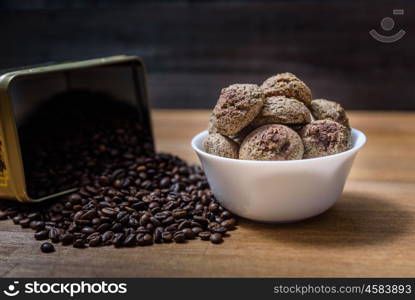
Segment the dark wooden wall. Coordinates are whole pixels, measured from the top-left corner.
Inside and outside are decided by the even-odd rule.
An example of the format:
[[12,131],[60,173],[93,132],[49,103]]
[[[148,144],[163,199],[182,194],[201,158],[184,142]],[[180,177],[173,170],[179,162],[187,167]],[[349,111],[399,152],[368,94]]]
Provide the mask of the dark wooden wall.
[[[235,82],[249,82],[260,83],[267,77],[277,72],[290,71],[304,79],[312,89],[315,97],[324,97],[340,101],[348,109],[415,109],[414,89],[415,41],[415,1],[407,1],[183,1],[95,1],[0,0],[0,69],[43,62],[88,58],[118,54],[132,54],[141,56],[147,64],[152,106],[174,108],[205,108],[212,107],[221,88]],[[369,36],[368,31],[373,28],[384,34],[378,22],[385,16],[393,17],[396,23],[393,33],[402,28],[408,32],[403,39],[393,44],[385,44],[375,41]],[[404,16],[392,16],[393,8],[405,9]]]

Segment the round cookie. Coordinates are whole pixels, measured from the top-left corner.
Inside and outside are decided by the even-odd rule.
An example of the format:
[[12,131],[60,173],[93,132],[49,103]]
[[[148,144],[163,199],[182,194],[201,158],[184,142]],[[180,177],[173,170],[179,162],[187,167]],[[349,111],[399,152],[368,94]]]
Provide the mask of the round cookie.
[[250,123],[258,114],[263,106],[264,96],[262,90],[257,85],[251,84],[233,84],[222,90],[217,103],[213,111],[213,116],[215,119],[215,123],[216,131],[224,135],[229,136],[236,134]]
[[228,158],[232,158],[237,159],[238,157],[238,152],[239,148],[238,144],[233,141],[229,138],[217,133],[213,133],[208,135],[203,142],[203,147],[206,152],[215,155]]
[[312,113],[317,120],[329,119],[337,122],[349,128],[350,128],[349,121],[344,109],[341,105],[335,102],[324,99],[316,99],[311,102],[311,109]]
[[276,124],[272,124],[270,125],[265,125],[258,128],[249,134],[244,140],[240,148],[239,154],[239,158],[243,160],[267,160],[271,161],[280,160],[287,160],[302,159],[304,151],[302,140],[298,134],[287,126]]
[[292,73],[282,73],[271,77],[265,80],[261,86],[262,90],[263,90],[266,97],[277,96],[285,96],[289,98],[293,98],[298,100],[302,102],[307,106],[311,104],[312,96],[311,91],[307,85]]
[[303,124],[311,122],[311,114],[307,107],[301,102],[297,100],[292,98],[288,98],[284,96],[273,96],[265,98],[264,104],[260,112],[257,116],[252,123],[255,126],[259,126],[267,124]]
[[352,143],[351,140],[351,135],[349,129],[341,124],[331,120],[317,120],[305,125],[300,132],[300,135],[303,141],[304,147],[304,158],[312,158],[325,156],[343,152],[351,148]]

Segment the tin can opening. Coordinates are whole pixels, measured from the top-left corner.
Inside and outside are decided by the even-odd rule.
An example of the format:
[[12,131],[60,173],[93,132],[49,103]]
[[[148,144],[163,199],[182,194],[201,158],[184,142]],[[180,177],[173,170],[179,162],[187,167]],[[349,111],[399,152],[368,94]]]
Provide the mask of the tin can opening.
[[[142,139],[149,151],[154,151],[154,147],[148,113],[147,103],[140,88],[136,72],[128,65],[116,65],[44,74],[19,78],[12,82],[10,90],[16,122],[25,177],[26,190],[29,197],[34,200],[42,200],[73,191],[83,182],[86,169],[94,169],[96,162],[88,156],[88,152],[92,146],[95,134],[105,134],[107,130],[135,126],[141,127],[136,132],[144,135],[136,138]],[[103,156],[110,155],[111,145],[93,145],[97,151],[103,151]]]

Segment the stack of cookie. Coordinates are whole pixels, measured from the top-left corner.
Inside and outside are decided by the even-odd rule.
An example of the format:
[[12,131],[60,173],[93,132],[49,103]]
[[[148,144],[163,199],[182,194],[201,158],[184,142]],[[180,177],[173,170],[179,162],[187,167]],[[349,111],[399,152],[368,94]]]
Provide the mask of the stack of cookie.
[[209,134],[205,139],[203,145],[206,152],[223,157],[246,160],[294,160],[326,156],[342,152],[351,148],[351,133],[348,119],[344,110],[338,103],[322,99],[312,100],[311,91],[307,85],[292,73],[282,73],[269,78],[260,86],[253,84],[234,84],[222,89],[219,99],[211,115],[208,127]]

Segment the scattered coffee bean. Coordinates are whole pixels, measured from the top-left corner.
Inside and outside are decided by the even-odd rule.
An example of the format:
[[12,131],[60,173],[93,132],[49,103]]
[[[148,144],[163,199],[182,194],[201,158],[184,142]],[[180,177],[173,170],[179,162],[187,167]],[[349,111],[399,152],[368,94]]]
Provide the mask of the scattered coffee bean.
[[64,198],[34,204],[0,203],[0,219],[8,218],[25,228],[29,227],[36,231],[35,238],[39,240],[49,239],[53,242],[78,248],[95,247],[103,245],[112,245],[119,247],[146,246],[155,243],[182,243],[193,239],[197,236],[204,240],[211,240],[213,244],[223,242],[222,234],[236,227],[236,219],[216,201],[210,190],[205,176],[200,167],[189,166],[177,157],[167,154],[154,154],[149,138],[144,138],[140,125],[129,122],[116,122],[116,128],[98,128],[90,138],[82,137],[88,141],[82,149],[82,156],[74,146],[66,149],[65,156],[87,160],[69,168],[67,172],[76,172],[76,176],[68,174],[73,182],[65,181],[70,186],[75,185],[79,187],[78,191]]
[[224,226],[216,226],[214,227],[213,227],[212,231],[215,233],[225,234],[227,230]]
[[51,228],[49,231],[49,239],[54,243],[59,243],[60,239],[59,234],[60,236],[60,232],[58,228]]
[[84,248],[85,246],[85,244],[83,240],[81,239],[76,239],[73,244],[73,247],[78,248]]
[[32,229],[36,230],[40,230],[44,228],[45,224],[43,221],[39,221],[33,220],[35,221],[31,221],[29,227]]
[[96,247],[100,245],[102,240],[101,236],[100,235],[96,235],[98,236],[95,236],[91,239],[89,240],[88,245],[91,247]]
[[199,233],[198,236],[203,240],[209,240],[211,236],[211,233],[207,231],[203,231]]
[[7,213],[6,212],[2,212],[1,210],[0,215],[0,220],[6,220],[7,218]]
[[199,233],[203,231],[204,230],[200,227],[193,227],[192,229],[193,233],[197,236]]
[[127,247],[130,247],[135,245],[136,239],[136,234],[132,233],[133,234],[129,234],[125,239],[123,245]]
[[108,245],[112,243],[112,240],[114,236],[114,233],[111,231],[106,231],[102,236],[102,242],[106,245]]
[[223,242],[222,234],[220,233],[213,233],[210,237],[210,241],[215,244],[219,244]]
[[115,247],[119,247],[123,245],[124,239],[124,233],[116,233],[113,238],[112,241],[112,242]]
[[62,235],[61,235],[60,239],[63,245],[69,245],[73,243],[74,237],[71,233],[66,233]]
[[[20,219],[21,221],[23,217],[19,215],[20,216],[13,217],[13,218],[12,220],[15,225],[19,225]],[[7,213],[3,213],[6,217],[7,219]]]
[[225,227],[228,230],[233,230],[235,227],[236,222],[235,222],[233,218],[232,218],[221,222],[221,226]]
[[170,232],[163,232],[162,234],[162,238],[164,242],[168,243],[172,241],[173,237],[173,234]]
[[70,195],[68,200],[73,204],[77,204],[81,202],[82,199],[80,195],[76,193],[75,193],[71,195]]
[[25,219],[21,219],[19,222],[19,224],[20,224],[22,228],[28,228],[30,224],[31,220],[28,218],[23,218]]
[[48,231],[46,230],[41,230],[43,231],[36,232],[34,235],[35,239],[38,240],[44,240],[48,239]]
[[195,238],[195,234],[191,228],[186,228],[181,231],[184,233],[186,239],[193,239]]
[[173,237],[173,241],[177,243],[181,243],[185,242],[186,238],[185,234],[183,232],[177,231],[179,232],[174,233]]
[[55,249],[53,245],[53,244],[46,242],[40,245],[42,246],[40,247],[42,252],[46,253],[50,253],[55,251]]
[[87,226],[86,226],[82,228],[81,231],[83,233],[87,235],[91,234],[96,231],[94,229],[94,228]]

